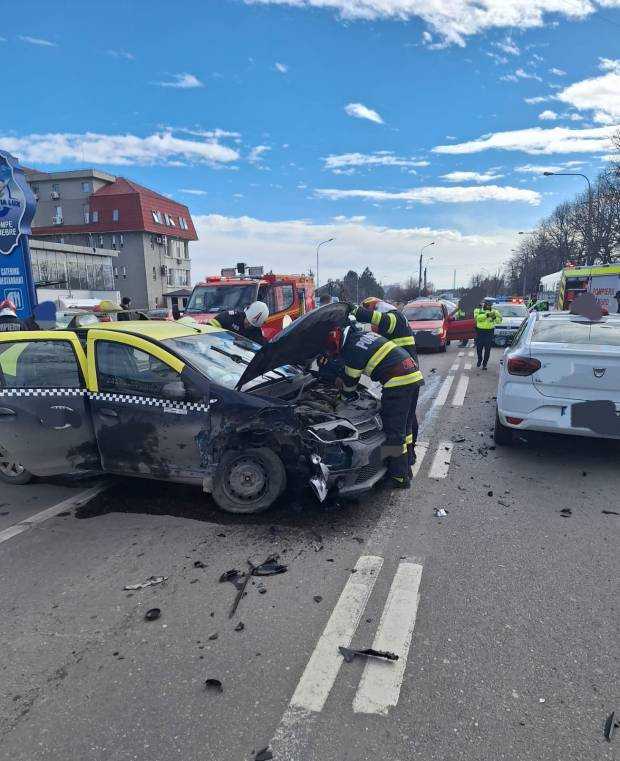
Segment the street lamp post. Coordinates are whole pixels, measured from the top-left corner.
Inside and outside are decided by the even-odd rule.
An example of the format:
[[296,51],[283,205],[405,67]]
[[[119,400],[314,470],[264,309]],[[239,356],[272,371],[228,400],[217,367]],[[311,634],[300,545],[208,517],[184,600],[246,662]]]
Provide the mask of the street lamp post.
[[334,241],[336,239],[332,237],[319,243],[316,248],[316,285],[315,290],[318,290],[319,286],[319,253],[320,247],[324,245]]
[[420,295],[422,285],[422,274],[423,252],[428,247],[435,245],[435,240],[423,246],[420,250],[419,259],[419,268],[418,291]]
[[585,174],[568,172],[556,172],[546,171],[542,173],[545,176],[575,176],[582,177],[586,181],[588,188],[588,212],[587,247],[588,251],[586,265],[593,265],[595,257],[594,254],[593,229],[592,189],[590,180]]

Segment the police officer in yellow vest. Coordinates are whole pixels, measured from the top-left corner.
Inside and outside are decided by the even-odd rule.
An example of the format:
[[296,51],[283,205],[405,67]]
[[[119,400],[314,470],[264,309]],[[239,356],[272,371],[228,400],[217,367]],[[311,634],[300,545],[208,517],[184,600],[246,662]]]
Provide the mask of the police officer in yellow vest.
[[476,331],[477,367],[487,371],[487,366],[493,341],[495,324],[496,325],[502,322],[502,316],[500,312],[493,308],[493,301],[489,299],[484,299],[482,306],[474,309],[474,316]]
[[401,311],[392,305],[375,297],[367,297],[360,306],[353,306],[352,313],[358,323],[370,323],[372,330],[408,352],[413,360],[420,379],[415,385],[407,417],[407,425],[405,441],[407,448],[407,457],[410,472],[416,458],[415,449],[418,432],[418,422],[416,413],[419,394],[419,388],[423,383],[414,336],[407,319]]

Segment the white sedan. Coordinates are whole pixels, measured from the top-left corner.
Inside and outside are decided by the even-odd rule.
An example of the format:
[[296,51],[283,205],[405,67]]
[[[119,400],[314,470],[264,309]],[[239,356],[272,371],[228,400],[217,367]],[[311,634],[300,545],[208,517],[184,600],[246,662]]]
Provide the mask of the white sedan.
[[499,444],[510,444],[515,430],[530,430],[592,437],[620,439],[620,315],[605,316],[598,322],[590,322],[582,317],[563,312],[538,313],[534,311],[522,325],[500,362],[495,431],[495,441]]

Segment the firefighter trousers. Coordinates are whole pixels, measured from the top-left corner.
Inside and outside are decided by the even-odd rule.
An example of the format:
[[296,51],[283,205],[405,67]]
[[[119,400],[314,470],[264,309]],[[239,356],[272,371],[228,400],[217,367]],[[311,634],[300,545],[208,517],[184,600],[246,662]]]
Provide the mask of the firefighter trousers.
[[406,439],[408,462],[409,469],[415,464],[416,457],[415,452],[415,448],[418,432],[418,421],[416,412],[419,395],[419,384],[415,384],[412,396],[407,419],[407,426]]
[[392,388],[384,388],[382,392],[382,400],[381,417],[386,440],[384,447],[384,454],[387,459],[388,475],[399,480],[404,480],[410,476],[410,470],[408,450],[408,436],[413,436],[414,425],[417,434],[417,419],[415,413],[415,408],[419,391],[418,384],[410,384],[410,385]]

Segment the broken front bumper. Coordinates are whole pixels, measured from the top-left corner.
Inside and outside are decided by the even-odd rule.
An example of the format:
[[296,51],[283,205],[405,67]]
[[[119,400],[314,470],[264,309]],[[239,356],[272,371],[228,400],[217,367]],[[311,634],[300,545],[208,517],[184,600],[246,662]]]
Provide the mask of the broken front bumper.
[[[319,437],[322,431],[315,428],[312,432],[316,442],[316,451],[312,458],[314,472],[311,483],[316,496],[322,501],[330,490],[343,497],[355,497],[369,490],[384,477],[387,469],[383,456],[385,437],[378,415],[356,426],[348,423],[350,436],[338,440],[328,441]],[[321,481],[326,485],[324,491]]]

